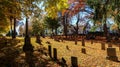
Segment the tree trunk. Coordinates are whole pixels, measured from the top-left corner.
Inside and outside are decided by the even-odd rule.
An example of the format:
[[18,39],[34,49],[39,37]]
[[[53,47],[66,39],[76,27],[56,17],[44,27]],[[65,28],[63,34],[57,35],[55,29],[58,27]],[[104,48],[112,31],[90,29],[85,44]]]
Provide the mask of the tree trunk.
[[10,26],[11,32],[10,36],[14,37],[13,36],[12,25],[12,17],[10,17]]
[[76,30],[75,41],[76,46],[77,45],[78,37],[78,32],[79,26],[78,28],[79,19],[79,15],[78,13],[78,17],[76,25],[77,26]]
[[52,27],[52,31],[51,38],[53,38],[54,34],[53,29]]
[[14,26],[13,37],[12,36],[13,39],[16,38],[16,18],[14,18]]
[[64,20],[63,24],[64,22],[64,34],[66,37],[67,39],[67,15],[66,13]]
[[105,22],[103,27],[105,28],[103,28],[104,30],[105,35],[104,33],[105,36],[107,41],[110,41],[110,39],[108,31],[106,22],[107,18],[107,6],[109,2],[109,0],[107,0],[103,7],[103,14],[104,22]]
[[55,30],[55,34],[57,35],[57,27]]

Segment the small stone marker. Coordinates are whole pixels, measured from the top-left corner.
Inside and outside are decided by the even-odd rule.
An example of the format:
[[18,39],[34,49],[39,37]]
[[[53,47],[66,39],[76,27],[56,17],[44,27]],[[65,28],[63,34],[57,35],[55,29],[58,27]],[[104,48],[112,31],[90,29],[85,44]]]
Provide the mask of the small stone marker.
[[77,37],[75,37],[75,45],[77,45]]
[[119,50],[120,52],[120,44],[118,44]]
[[101,43],[101,49],[104,50],[105,50],[105,43]]
[[83,48],[81,50],[82,53],[86,54],[86,50],[87,49]]
[[112,47],[112,44],[110,43],[108,43],[108,47]]
[[57,49],[55,48],[53,48],[53,53],[54,55],[53,56],[56,61],[57,59]]
[[85,42],[83,38],[82,41],[82,46],[85,46]]
[[70,50],[67,44],[66,49],[69,50]]
[[117,61],[118,61],[118,57],[116,56],[116,52],[115,48],[107,48],[107,57],[106,58],[110,60]]
[[72,55],[71,60],[72,67],[78,67],[78,64],[77,57],[73,57]]
[[52,44],[48,41],[45,43],[50,44]]
[[62,57],[61,61],[62,59],[62,67],[68,67],[66,63],[66,60]]
[[91,40],[91,44],[93,44],[93,40]]
[[51,45],[48,45],[48,50],[50,58],[52,58],[52,56]]

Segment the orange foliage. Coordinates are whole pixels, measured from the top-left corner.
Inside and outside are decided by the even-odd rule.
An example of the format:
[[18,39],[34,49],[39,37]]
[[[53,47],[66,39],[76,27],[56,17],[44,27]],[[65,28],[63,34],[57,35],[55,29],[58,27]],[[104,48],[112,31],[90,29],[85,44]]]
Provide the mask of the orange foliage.
[[69,16],[73,16],[79,12],[81,8],[82,9],[83,9],[85,5],[85,1],[87,0],[68,0],[68,4],[75,3],[75,6],[70,10],[65,9],[65,10],[62,11],[62,16],[66,15],[65,14],[65,13],[69,13]]

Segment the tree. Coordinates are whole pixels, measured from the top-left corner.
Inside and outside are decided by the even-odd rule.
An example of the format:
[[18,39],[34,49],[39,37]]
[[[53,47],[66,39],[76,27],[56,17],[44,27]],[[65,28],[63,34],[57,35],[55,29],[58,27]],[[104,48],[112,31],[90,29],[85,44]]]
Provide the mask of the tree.
[[[87,18],[87,19],[92,17],[90,16],[94,13],[93,12],[86,9],[87,7],[86,6],[88,5],[85,4],[85,0],[81,0],[77,1],[72,1],[72,3],[68,9],[69,9],[67,12],[68,16],[67,19],[68,17],[70,21],[67,22],[69,23],[72,21],[70,20],[74,20],[72,18],[77,18],[75,20],[77,20],[72,22],[75,23],[77,24],[71,26],[75,27],[74,28],[75,40],[75,44],[77,44],[77,40],[79,28],[79,23],[83,21],[87,22],[83,19]],[[91,15],[88,15],[83,18],[81,12],[85,12],[89,14]],[[86,25],[83,29],[83,31],[86,29]],[[66,15],[66,11],[65,14],[63,15]],[[83,34],[84,34],[85,33],[83,33]]]
[[58,12],[59,12],[64,9],[68,7],[67,0],[44,0],[45,12],[46,10],[47,16],[54,18],[57,18],[58,16]]
[[[0,19],[5,20],[9,18],[11,23],[11,31],[12,29],[12,19],[14,19],[14,34],[13,38],[15,38],[15,33],[16,31],[15,30],[16,18],[19,18],[20,16],[20,11],[21,13],[20,9],[20,5],[18,1],[10,0],[11,1],[5,0],[4,1],[0,1],[0,7],[1,5],[0,9],[3,11],[0,11],[0,17],[1,15]],[[16,6],[16,7],[15,8],[15,6]]]
[[33,34],[37,35],[41,35],[41,33],[44,33],[44,24],[45,23],[41,22],[41,20],[36,20],[32,22],[32,30]]
[[57,35],[57,29],[60,25],[58,21],[58,19],[50,17],[45,17],[45,20],[44,20],[47,27],[51,29],[53,34],[54,32],[53,32],[55,29],[55,34]]
[[0,22],[0,33],[7,33],[9,29],[9,23],[10,23],[8,19],[1,19]]
[[[103,26],[104,33],[106,37],[107,40],[108,38],[107,37],[109,36],[108,29],[106,25],[107,25],[107,18],[112,17],[116,18],[114,19],[115,21],[116,22],[118,23],[119,26],[119,22],[117,21],[117,17],[120,17],[118,16],[120,12],[119,10],[119,6],[120,6],[118,3],[120,3],[120,1],[116,0],[106,0],[102,1],[96,0],[97,1],[92,0],[88,0],[87,3],[92,7],[95,9],[95,14],[93,19],[96,21],[94,22],[99,21],[103,23],[101,24],[105,24]],[[101,20],[102,20],[103,21],[101,21]]]

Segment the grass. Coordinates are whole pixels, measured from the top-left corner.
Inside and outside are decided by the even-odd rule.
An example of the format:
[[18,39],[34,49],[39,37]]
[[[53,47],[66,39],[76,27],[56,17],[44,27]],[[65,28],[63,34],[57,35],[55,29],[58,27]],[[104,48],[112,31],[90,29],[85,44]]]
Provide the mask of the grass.
[[[61,59],[63,57],[67,62],[68,66],[72,65],[71,64],[71,56],[74,56],[78,58],[78,65],[81,67],[92,67],[90,66],[94,67],[98,66],[103,67],[115,67],[120,66],[120,63],[112,61],[106,59],[107,53],[107,51],[105,50],[101,50],[101,43],[99,42],[94,42],[92,45],[90,41],[86,41],[85,44],[86,44],[85,47],[84,47],[81,45],[81,41],[80,40],[76,46],[74,43],[74,41],[69,41],[59,42],[52,40],[54,39],[46,38],[42,38],[42,43],[44,47],[48,48],[48,46],[49,44],[46,44],[46,40],[47,41],[51,42],[50,46],[51,44],[52,48],[57,48],[58,59]],[[115,45],[113,43],[113,47],[116,48],[116,52],[119,60],[120,60],[120,53],[119,48]],[[86,53],[88,54],[85,54],[81,53],[81,48],[84,48],[86,49]],[[107,49],[108,45],[108,44],[106,43],[105,45]],[[66,49],[66,46],[68,46],[70,50]]]
[[[74,56],[78,58],[78,63],[79,67],[119,67],[120,65],[120,63],[118,62],[111,61],[106,59],[107,53],[107,51],[105,50],[101,50],[101,42],[96,42],[95,40],[93,44],[91,44],[91,41],[86,41],[85,39],[85,47],[81,45],[81,40],[80,42],[79,40],[77,45],[74,44],[74,41],[65,41],[64,39],[64,42],[58,42],[53,40],[55,39],[51,39],[48,37],[45,38],[41,38],[43,46],[42,44],[42,46],[46,47],[48,50],[48,45],[51,45],[52,47],[52,49],[55,48],[57,49],[57,54],[59,61],[62,57],[68,62],[66,62],[68,66],[69,67],[71,66],[71,56]],[[34,50],[38,49],[41,45],[40,45],[36,43],[35,42],[36,38],[35,40],[35,37],[32,37],[31,40],[32,45],[34,46]],[[116,52],[118,59],[119,61],[120,59],[120,52],[119,47],[118,47],[114,44],[113,43],[113,48],[116,48]],[[22,41],[21,44],[21,48],[23,47],[24,43],[24,39],[22,38],[16,38],[19,39]],[[81,53],[81,49],[84,48],[86,49],[86,54]],[[46,42],[48,41],[52,44],[47,44]],[[108,44],[106,43],[105,45],[107,49],[108,45]],[[68,46],[69,50],[65,47]],[[52,51],[53,53],[53,49]],[[54,67],[53,65],[52,67]]]

